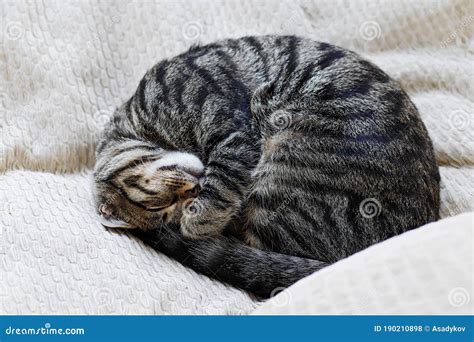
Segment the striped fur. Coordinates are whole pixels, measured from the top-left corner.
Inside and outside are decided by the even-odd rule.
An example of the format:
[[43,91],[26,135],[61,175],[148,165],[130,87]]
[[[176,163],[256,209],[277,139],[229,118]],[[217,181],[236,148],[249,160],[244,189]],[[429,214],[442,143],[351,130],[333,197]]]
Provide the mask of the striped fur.
[[439,206],[439,176],[430,139],[414,105],[398,84],[377,67],[350,51],[325,43],[289,36],[263,36],[221,41],[205,46],[197,46],[174,58],[160,62],[146,73],[134,95],[116,111],[98,146],[95,174],[98,209],[104,217],[141,229],[133,232],[154,247],[198,271],[263,296],[269,296],[275,288],[288,286],[303,276],[385,239],[437,219]]

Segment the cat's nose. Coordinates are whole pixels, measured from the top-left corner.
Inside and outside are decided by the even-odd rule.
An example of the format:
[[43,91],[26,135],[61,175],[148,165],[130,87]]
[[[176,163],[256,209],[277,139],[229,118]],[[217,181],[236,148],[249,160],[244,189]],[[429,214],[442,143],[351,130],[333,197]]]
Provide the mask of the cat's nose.
[[190,197],[197,197],[200,191],[200,189],[201,189],[199,184],[197,184],[191,189],[186,191],[186,192],[189,196]]
[[193,186],[187,189],[182,192],[182,197],[185,198],[193,198],[197,197],[199,193],[201,188],[200,188],[199,184],[193,184]]

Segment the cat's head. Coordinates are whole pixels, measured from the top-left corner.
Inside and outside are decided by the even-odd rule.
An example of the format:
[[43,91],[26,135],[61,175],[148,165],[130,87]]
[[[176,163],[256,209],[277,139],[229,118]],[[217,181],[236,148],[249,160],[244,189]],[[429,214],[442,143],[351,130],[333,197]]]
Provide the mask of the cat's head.
[[202,162],[195,155],[183,152],[167,151],[144,145],[132,147],[117,147],[106,149],[99,154],[94,173],[96,207],[102,223],[105,227],[118,228],[132,228],[151,229],[156,228],[165,223],[178,223],[186,206],[192,202],[199,192],[204,169]]

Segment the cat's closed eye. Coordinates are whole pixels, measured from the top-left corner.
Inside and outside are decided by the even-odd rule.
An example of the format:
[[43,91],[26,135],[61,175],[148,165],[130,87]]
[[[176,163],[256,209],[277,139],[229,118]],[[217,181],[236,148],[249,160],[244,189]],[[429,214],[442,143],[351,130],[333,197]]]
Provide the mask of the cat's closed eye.
[[162,210],[174,204],[178,201],[178,196],[175,195],[170,201],[164,202],[155,200],[147,201],[142,202],[142,204],[148,209],[146,210],[157,211]]

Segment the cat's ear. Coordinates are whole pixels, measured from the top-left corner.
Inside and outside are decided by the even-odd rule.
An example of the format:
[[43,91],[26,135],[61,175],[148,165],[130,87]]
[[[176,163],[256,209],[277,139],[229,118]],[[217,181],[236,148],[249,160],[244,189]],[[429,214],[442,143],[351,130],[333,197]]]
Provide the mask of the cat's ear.
[[99,217],[100,223],[104,226],[108,228],[114,228],[131,229],[135,229],[138,227],[135,227],[121,220],[116,219],[112,218],[104,218],[106,217],[100,215]]

